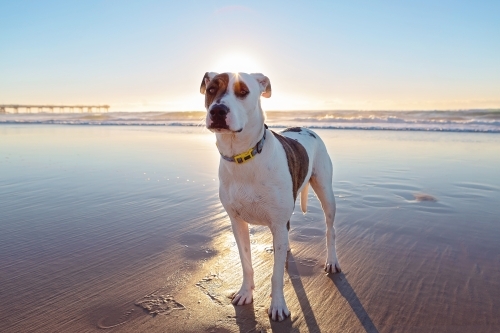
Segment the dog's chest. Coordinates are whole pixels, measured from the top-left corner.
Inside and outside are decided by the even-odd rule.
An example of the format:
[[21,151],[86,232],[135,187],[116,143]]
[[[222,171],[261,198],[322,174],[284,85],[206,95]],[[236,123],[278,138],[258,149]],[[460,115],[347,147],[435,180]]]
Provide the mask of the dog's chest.
[[240,218],[252,224],[266,224],[266,221],[269,220],[269,213],[267,207],[267,203],[275,200],[271,196],[264,191],[260,191],[259,188],[246,186],[229,186],[225,200],[226,204],[224,205],[229,214],[237,218]]
[[[282,177],[276,175],[278,170],[268,170],[257,170],[244,174],[238,175],[220,173],[220,198],[223,205],[230,216],[242,219],[249,223],[254,224],[267,225],[272,221],[276,219],[280,219],[285,216],[293,210],[292,184]],[[285,167],[283,171],[288,172]]]

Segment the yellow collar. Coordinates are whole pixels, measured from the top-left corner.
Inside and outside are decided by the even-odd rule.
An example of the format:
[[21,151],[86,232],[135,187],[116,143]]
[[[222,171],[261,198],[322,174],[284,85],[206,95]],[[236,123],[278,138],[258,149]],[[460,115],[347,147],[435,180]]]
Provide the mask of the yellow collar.
[[258,154],[261,153],[265,140],[266,136],[267,125],[264,125],[265,127],[263,136],[261,140],[253,147],[242,153],[229,157],[224,155],[219,151],[220,154],[223,159],[230,162],[235,162],[238,164],[242,164],[248,161]]

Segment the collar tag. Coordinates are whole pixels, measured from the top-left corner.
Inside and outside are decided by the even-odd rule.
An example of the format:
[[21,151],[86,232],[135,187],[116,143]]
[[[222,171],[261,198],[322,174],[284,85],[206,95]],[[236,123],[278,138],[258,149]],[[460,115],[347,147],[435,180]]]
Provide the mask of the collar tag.
[[255,148],[253,147],[247,151],[237,155],[233,156],[234,161],[239,164],[242,164],[253,158],[254,156],[253,152]]

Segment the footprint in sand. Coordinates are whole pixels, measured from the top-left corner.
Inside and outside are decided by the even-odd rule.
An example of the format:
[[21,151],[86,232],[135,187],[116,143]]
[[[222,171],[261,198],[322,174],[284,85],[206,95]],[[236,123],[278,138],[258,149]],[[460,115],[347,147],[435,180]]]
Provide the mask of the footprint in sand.
[[180,303],[174,300],[174,299],[171,295],[167,294],[165,295],[151,294],[146,296],[141,300],[135,303],[135,305],[140,307],[148,313],[153,316],[160,315],[167,315],[176,310],[184,310],[187,308]]
[[196,285],[202,292],[208,296],[211,300],[220,305],[224,305],[223,301],[224,297],[216,291],[221,288],[223,283],[216,274],[209,274],[199,281]]
[[100,319],[97,324],[97,327],[101,329],[109,329],[114,328],[118,326],[120,326],[128,322],[131,318],[133,313],[134,313],[134,309],[129,309],[131,310],[127,311],[116,317],[112,315],[109,315]]

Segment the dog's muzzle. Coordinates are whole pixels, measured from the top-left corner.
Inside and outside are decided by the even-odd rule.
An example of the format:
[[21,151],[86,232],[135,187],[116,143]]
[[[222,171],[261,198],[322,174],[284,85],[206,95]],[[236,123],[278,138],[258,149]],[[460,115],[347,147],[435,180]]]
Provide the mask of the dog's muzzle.
[[210,109],[209,113],[210,115],[210,119],[212,122],[209,128],[211,128],[218,129],[216,128],[225,129],[229,129],[229,127],[226,122],[226,117],[229,112],[230,112],[229,108],[225,105],[221,104],[216,104]]

